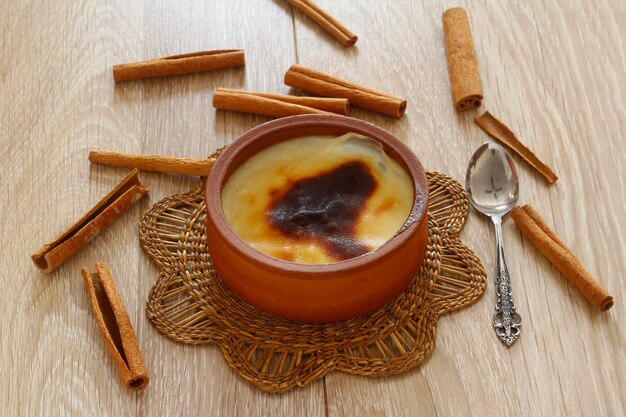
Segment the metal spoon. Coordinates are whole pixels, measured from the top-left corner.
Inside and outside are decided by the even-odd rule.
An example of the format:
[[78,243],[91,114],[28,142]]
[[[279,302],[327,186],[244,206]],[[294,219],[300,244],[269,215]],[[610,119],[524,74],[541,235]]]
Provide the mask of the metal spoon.
[[497,257],[496,262],[496,289],[497,301],[493,318],[493,325],[498,336],[505,344],[509,346],[515,342],[520,334],[521,318],[516,311],[512,298],[511,281],[506,262],[503,244],[501,223],[504,215],[514,208],[517,203],[519,195],[519,183],[516,169],[512,160],[503,147],[494,143],[485,143],[479,147],[471,158],[467,171],[465,185],[471,205],[478,211],[491,218],[495,227]]

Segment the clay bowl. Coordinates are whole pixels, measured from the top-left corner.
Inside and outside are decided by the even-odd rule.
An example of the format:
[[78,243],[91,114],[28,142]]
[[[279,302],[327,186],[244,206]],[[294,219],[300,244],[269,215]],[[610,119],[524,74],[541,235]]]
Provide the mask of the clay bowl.
[[[374,125],[356,119],[332,115],[305,115],[288,117],[266,123],[247,132],[227,148],[218,158],[207,180],[206,191],[208,248],[216,270],[229,288],[247,302],[260,310],[291,320],[314,322],[328,322],[352,318],[380,307],[389,302],[406,288],[421,266],[428,240],[427,210],[428,198],[427,178],[421,164],[413,153],[390,133]],[[230,227],[223,211],[221,201],[221,190],[229,176],[246,160],[258,152],[278,142],[309,135],[341,135],[349,132],[363,134],[382,143],[386,152],[404,166],[412,179],[415,187],[415,200],[411,214],[400,231],[378,249],[355,258],[335,263],[319,265],[300,264],[273,258],[257,251],[240,239]]]

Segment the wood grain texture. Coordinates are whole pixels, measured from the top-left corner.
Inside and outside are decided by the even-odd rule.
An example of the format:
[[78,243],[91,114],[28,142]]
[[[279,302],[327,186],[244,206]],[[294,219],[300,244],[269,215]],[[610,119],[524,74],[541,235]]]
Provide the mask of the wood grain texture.
[[[33,267],[28,255],[80,216],[125,175],[126,170],[90,165],[86,157],[92,148],[126,152],[202,157],[270,118],[211,109],[212,93],[219,86],[280,93],[291,91],[281,82],[285,70],[296,62],[408,99],[407,113],[401,120],[354,108],[350,114],[389,129],[415,151],[427,169],[437,169],[461,180],[473,150],[489,138],[473,123],[474,111],[457,114],[452,106],[440,14],[455,2],[317,0],[318,4],[360,36],[357,46],[347,49],[283,0],[149,1],[137,2],[89,0],[83,2],[18,0],[0,4],[0,161],[4,169],[0,184],[0,265],[2,269],[0,313],[0,411],[7,416],[55,415],[327,416],[486,416],[519,415],[617,416],[626,414],[626,330],[618,321],[624,314],[626,233],[626,140],[626,8],[621,1],[598,1],[460,2],[468,10],[485,96],[483,107],[503,121],[559,174],[559,182],[551,188],[519,161],[523,203],[532,203],[585,265],[610,291],[617,302],[609,314],[598,313],[507,220],[504,231],[516,305],[524,320],[520,340],[508,350],[497,340],[489,323],[494,303],[493,284],[476,306],[439,320],[437,345],[431,359],[418,371],[380,380],[335,373],[306,388],[275,396],[255,390],[226,365],[216,347],[179,346],[157,333],[147,321],[143,305],[158,272],[140,248],[136,228],[143,212],[160,198],[189,189],[194,180],[180,176],[144,172],[140,177],[152,193],[49,277]],[[142,392],[129,394],[119,382],[91,314],[78,269],[101,261],[108,261],[138,336],[152,383]],[[246,51],[246,67],[186,76],[113,84],[111,65],[190,51],[234,48]],[[462,238],[480,256],[489,272],[494,264],[493,234],[487,220],[472,212]]]

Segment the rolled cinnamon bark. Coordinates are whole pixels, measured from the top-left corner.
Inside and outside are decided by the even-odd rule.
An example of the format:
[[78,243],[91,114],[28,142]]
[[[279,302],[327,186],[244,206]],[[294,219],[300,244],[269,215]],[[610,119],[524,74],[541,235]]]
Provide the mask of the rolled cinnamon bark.
[[118,370],[121,379],[128,390],[135,390],[143,388],[149,383],[149,378],[138,343],[136,334],[114,281],[106,264],[97,262],[95,266],[96,271],[92,274],[84,267],[81,272],[95,317],[107,347]]
[[225,89],[219,89],[214,93],[213,100],[213,105],[215,108],[233,111],[258,114],[275,117],[282,117],[305,114],[329,114],[329,112],[300,104],[296,104],[289,102],[252,93]]
[[344,98],[348,99],[351,105],[375,111],[396,117],[400,117],[405,113],[407,103],[404,99],[364,87],[359,85],[310,68],[296,64],[291,66],[284,76],[284,83],[290,86],[296,88],[325,97]]
[[298,105],[338,114],[347,115],[349,108],[349,100],[342,98],[335,98],[300,96],[267,93],[225,88],[217,88],[215,95],[222,97],[233,97],[245,101],[249,96],[265,98]]
[[556,174],[544,163],[527,147],[523,144],[507,126],[497,119],[487,111],[482,115],[475,118],[475,121],[481,129],[522,158],[533,168],[550,184],[554,184],[558,178]]
[[357,36],[325,11],[310,0],[287,0],[290,4],[300,10],[304,14],[313,20],[345,46],[351,46],[355,44],[357,40]]
[[554,231],[550,228],[531,205],[526,205],[522,207],[516,207],[511,211],[511,216],[520,230],[548,259],[592,304],[602,311],[608,311],[614,304],[613,297],[591,275],[569,249],[558,237]]
[[187,74],[210,71],[220,69],[245,65],[244,50],[216,50],[191,53],[171,56],[144,61],[132,63],[113,65],[113,74],[115,82],[119,82],[147,78]]
[[129,174],[111,191],[80,219],[64,232],[45,245],[31,257],[36,267],[42,271],[48,273],[53,271],[122,215],[136,202],[142,198],[150,190],[140,183],[137,176],[139,171],[135,169]]
[[483,98],[483,94],[473,42],[469,21],[466,11],[462,8],[457,7],[446,10],[443,14],[442,18],[447,54],[448,66],[454,105],[459,112],[480,107]]
[[91,163],[104,165],[114,167],[131,168],[136,168],[142,171],[147,171],[188,175],[207,176],[215,162],[215,158],[185,158],[155,155],[130,154],[126,153],[94,150],[89,153],[89,160]]

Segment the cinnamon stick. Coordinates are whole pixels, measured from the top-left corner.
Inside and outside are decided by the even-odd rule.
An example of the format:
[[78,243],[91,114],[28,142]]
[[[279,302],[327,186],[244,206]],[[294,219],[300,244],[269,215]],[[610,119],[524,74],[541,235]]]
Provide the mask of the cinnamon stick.
[[343,25],[325,11],[310,0],[287,0],[290,4],[299,10],[304,14],[313,20],[331,35],[334,37],[346,47],[354,45],[359,38]]
[[570,282],[574,284],[589,301],[601,311],[608,311],[614,304],[613,297],[597,282],[568,248],[549,227],[537,212],[530,204],[522,207],[516,207],[511,211],[511,216],[520,230],[548,259]]
[[475,121],[481,129],[522,158],[533,168],[550,184],[556,183],[558,176],[528,148],[522,143],[519,140],[511,130],[487,111],[482,115],[475,118]]
[[215,50],[176,55],[144,61],[138,62],[114,65],[113,68],[113,74],[115,82],[119,82],[139,79],[195,73],[245,65],[244,50]]
[[233,90],[220,88],[214,93],[213,100],[213,106],[218,109],[228,110],[232,111],[258,114],[275,117],[282,117],[305,114],[329,114],[329,112],[308,106],[270,97],[264,96],[260,93],[248,92],[240,90]]
[[215,158],[186,158],[155,155],[147,155],[95,150],[90,152],[89,159],[91,163],[104,165],[113,167],[134,168],[144,171],[189,175],[206,176],[208,175],[215,161]]
[[[222,109],[260,114],[267,114],[266,107],[275,107],[274,101],[278,101],[323,111],[346,115],[349,109],[349,100],[342,98],[333,98],[317,97],[285,95],[224,88],[218,88],[214,95],[213,103],[214,107]],[[259,109],[250,108],[250,106],[259,104],[263,107],[260,111],[265,113],[259,113]]]
[[442,17],[444,34],[446,46],[448,66],[454,105],[458,112],[480,107],[483,99],[483,94],[469,21],[466,11],[462,8],[457,7],[446,10]]
[[114,281],[106,264],[102,263],[95,263],[96,272],[92,274],[84,267],[81,272],[95,317],[107,347],[118,370],[121,380],[128,390],[133,390],[144,388],[149,382],[149,378],[138,343],[136,334]]
[[149,190],[140,183],[137,176],[139,170],[134,170],[123,179],[123,180],[80,219],[65,231],[44,246],[31,257],[37,268],[46,273],[52,272],[117,219],[123,215],[132,205],[143,197]]
[[405,113],[407,103],[404,99],[373,90],[319,71],[296,64],[291,66],[285,75],[284,80],[285,84],[324,97],[347,98],[351,105],[375,111],[396,117],[400,117]]

